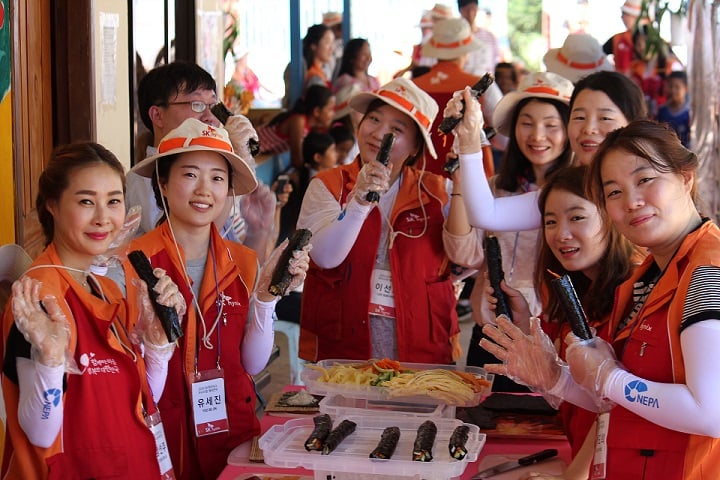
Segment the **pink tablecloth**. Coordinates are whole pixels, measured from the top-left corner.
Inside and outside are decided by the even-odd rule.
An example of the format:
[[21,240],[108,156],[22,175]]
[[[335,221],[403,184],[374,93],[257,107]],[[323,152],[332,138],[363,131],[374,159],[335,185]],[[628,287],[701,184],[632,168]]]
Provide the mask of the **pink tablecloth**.
[[[469,464],[461,478],[463,480],[471,478],[478,470],[478,466],[482,463],[484,458],[490,456],[506,456],[514,458],[520,455],[525,455],[549,448],[556,448],[559,452],[559,458],[569,464],[570,458],[570,447],[566,440],[544,440],[501,438],[488,438],[484,447],[477,461]],[[221,475],[217,480],[235,480],[242,477],[246,474],[258,473],[313,476],[313,472],[301,468],[289,469],[272,467],[261,463],[250,463],[248,460],[250,449],[249,441],[235,450],[231,456],[233,462],[238,465],[228,465]],[[262,433],[266,431],[273,425],[286,422],[289,418],[265,414],[261,420]]]

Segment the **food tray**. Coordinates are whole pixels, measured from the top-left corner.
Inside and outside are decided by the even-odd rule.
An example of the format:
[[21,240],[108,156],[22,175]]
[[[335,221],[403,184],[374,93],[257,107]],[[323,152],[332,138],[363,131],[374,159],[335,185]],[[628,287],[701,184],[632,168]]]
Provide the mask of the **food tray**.
[[409,403],[398,401],[372,400],[360,398],[346,397],[342,395],[325,396],[319,403],[319,412],[328,414],[333,417],[347,415],[382,415],[395,417],[407,415],[430,418],[455,418],[455,408],[442,404],[438,405]]
[[[394,419],[365,415],[333,417],[333,425],[338,425],[344,418],[357,423],[356,431],[349,436],[329,455],[322,455],[317,451],[306,452],[304,444],[314,427],[313,419],[308,417],[289,420],[286,424],[272,426],[259,440],[259,446],[263,450],[265,463],[272,466],[287,468],[303,467],[310,470],[410,477],[417,476],[429,480],[444,480],[462,475],[469,462],[475,462],[485,443],[485,435],[480,433],[476,425],[466,424],[470,430],[467,444],[468,454],[463,460],[452,459],[448,450],[448,442],[454,428],[464,423],[455,419],[432,419],[438,429],[433,449],[433,460],[429,462],[412,461],[412,449],[419,425],[428,419],[424,417],[399,417]],[[392,458],[388,460],[369,459],[369,453],[376,447],[384,428],[397,425],[401,432],[397,448]]]
[[[346,397],[359,398],[370,400],[391,400],[417,404],[434,405],[442,404],[465,407],[478,405],[482,400],[490,394],[494,375],[486,372],[483,368],[471,366],[461,367],[454,365],[444,365],[401,362],[402,368],[417,370],[442,369],[461,371],[470,373],[489,382],[488,386],[480,392],[475,393],[472,399],[466,402],[448,402],[426,395],[390,396],[388,388],[376,386],[349,384],[337,384],[320,381],[323,372],[306,366],[301,373],[301,378],[305,385],[308,392],[315,395],[342,395]],[[328,359],[317,362],[315,365],[326,368],[336,365],[351,365],[361,363],[363,361],[343,359]]]

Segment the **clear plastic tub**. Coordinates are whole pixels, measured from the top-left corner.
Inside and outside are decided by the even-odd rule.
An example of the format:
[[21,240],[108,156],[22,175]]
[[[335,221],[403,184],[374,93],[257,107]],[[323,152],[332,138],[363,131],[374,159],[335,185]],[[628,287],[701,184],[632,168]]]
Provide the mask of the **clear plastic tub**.
[[[332,423],[336,425],[346,418],[357,424],[356,430],[328,455],[321,455],[318,451],[307,452],[303,446],[314,427],[313,418],[302,418],[290,420],[284,424],[271,427],[259,440],[259,445],[263,452],[265,463],[272,466],[288,468],[302,467],[317,472],[331,472],[356,474],[349,477],[361,478],[365,475],[382,475],[388,478],[420,478],[430,480],[445,480],[462,475],[468,464],[476,460],[485,443],[485,434],[480,434],[477,425],[466,424],[469,428],[469,436],[466,446],[469,454],[461,461],[451,457],[448,448],[449,439],[455,427],[464,424],[458,419],[432,418],[438,429],[433,449],[433,460],[429,462],[412,461],[412,450],[418,426],[429,418],[406,416],[391,419],[385,416],[353,415],[335,417]],[[384,428],[397,425],[401,432],[397,448],[392,458],[388,460],[369,459],[369,453],[376,447]]]
[[[308,391],[313,394],[326,396],[335,395],[341,395],[345,397],[360,398],[369,400],[398,401],[417,404],[434,405],[442,404],[465,407],[478,405],[482,400],[490,394],[494,375],[486,372],[483,368],[473,366],[461,367],[454,365],[446,365],[411,363],[402,363],[403,368],[418,370],[440,369],[460,371],[472,374],[477,378],[486,380],[489,384],[481,392],[477,392],[467,401],[454,401],[442,400],[429,395],[403,395],[399,393],[392,396],[388,388],[384,387],[367,385],[330,383],[321,381],[322,371],[305,366],[300,376]],[[328,359],[317,362],[317,366],[327,368],[337,365],[351,365],[364,363],[356,360],[338,359]]]
[[409,403],[397,401],[371,400],[359,398],[346,397],[342,395],[331,395],[323,398],[319,404],[320,413],[326,413],[334,417],[350,415],[385,415],[394,417],[401,416],[407,416],[447,418],[455,418],[455,407],[442,404],[438,405]]

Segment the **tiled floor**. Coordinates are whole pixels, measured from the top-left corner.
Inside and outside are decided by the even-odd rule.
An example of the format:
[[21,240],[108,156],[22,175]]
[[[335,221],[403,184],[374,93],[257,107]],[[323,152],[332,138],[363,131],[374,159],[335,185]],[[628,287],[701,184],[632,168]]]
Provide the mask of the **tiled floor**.
[[[280,356],[271,363],[267,368],[271,376],[271,381],[269,385],[260,392],[265,399],[269,399],[275,392],[281,391],[283,387],[289,383],[289,365],[287,351],[287,339],[283,333],[276,333],[275,340],[280,349]],[[460,323],[461,331],[461,346],[466,354],[474,323],[470,319]],[[464,354],[458,363],[464,365],[465,359]]]

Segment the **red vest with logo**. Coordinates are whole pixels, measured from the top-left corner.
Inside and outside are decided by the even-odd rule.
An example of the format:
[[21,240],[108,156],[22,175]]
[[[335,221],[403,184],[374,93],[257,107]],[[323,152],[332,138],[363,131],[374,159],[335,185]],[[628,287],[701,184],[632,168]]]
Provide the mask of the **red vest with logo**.
[[[47,397],[53,400],[60,395],[64,411],[62,428],[53,445],[45,449],[31,445],[18,422],[19,386],[3,374],[2,385],[7,413],[8,441],[5,449],[3,479],[83,479],[88,478],[151,479],[160,477],[154,438],[144,420],[142,412],[143,391],[149,392],[142,358],[137,352],[135,360],[122,346],[109,327],[113,322],[124,344],[131,345],[125,333],[128,316],[125,302],[117,286],[110,279],[98,278],[107,302],[82,289],[66,270],[57,268],[44,268],[31,271],[27,275],[42,282],[40,298],[49,295],[55,296],[69,323],[71,335],[69,348],[81,374],[66,374],[66,392],[53,392]],[[62,265],[52,243],[32,265]],[[7,309],[3,318],[4,344],[15,321],[11,311]],[[15,349],[8,345],[5,351],[9,357]],[[145,403],[148,409],[154,412],[154,405]]]
[[[459,332],[454,293],[442,240],[444,219],[442,209],[447,200],[444,178],[426,173],[421,178],[422,187],[418,195],[419,170],[407,167],[402,172],[401,182],[390,220],[393,232],[398,233],[389,254],[395,305],[398,361],[447,364],[452,362],[450,337]],[[322,269],[311,263],[303,290],[300,343],[300,357],[312,361],[333,358],[368,359],[371,355],[368,308],[370,303],[371,281],[380,239],[382,218],[378,209],[374,208],[366,219],[357,239],[345,260],[336,268]],[[316,175],[331,192],[340,192],[339,203],[344,206],[360,169],[359,161]],[[404,234],[420,238],[407,238]]]
[[[616,335],[611,335],[619,359],[631,373],[654,382],[673,383],[685,383],[685,372],[680,340],[680,328],[687,291],[692,273],[700,265],[720,266],[720,228],[707,220],[702,226],[687,236],[653,289],[642,308],[630,325]],[[720,439],[674,431],[657,425],[617,405],[611,410],[608,437],[607,479],[659,479],[707,480],[720,478]],[[626,317],[632,306],[633,285],[652,264],[652,257],[648,257],[631,278],[620,286],[616,294],[616,305],[607,329],[602,335],[608,339],[608,332],[614,332],[620,320]]]
[[[241,348],[249,307],[249,295],[254,285],[257,265],[255,252],[239,244],[222,239],[213,224],[211,234],[211,246],[206,264],[198,301],[208,332],[218,318],[219,301],[223,302],[222,314],[210,339],[214,349],[205,348],[201,339],[203,328],[188,284],[166,221],[157,228],[134,241],[130,250],[140,249],[147,255],[154,268],[163,268],[177,284],[186,301],[188,312],[183,320],[184,335],[179,341],[179,347],[169,362],[166,386],[158,404],[163,420],[171,457],[177,478],[190,480],[217,478],[225,466],[229,453],[241,443],[260,433],[260,425],[255,413],[255,394],[252,378],[246,373],[241,360]],[[197,371],[215,370],[218,359],[218,337],[220,352],[220,365],[224,371],[225,392],[229,431],[198,438],[195,434],[190,378],[193,372],[197,352]],[[137,277],[132,267],[125,265],[127,292],[133,290],[132,279]],[[182,246],[177,246],[182,255]]]

